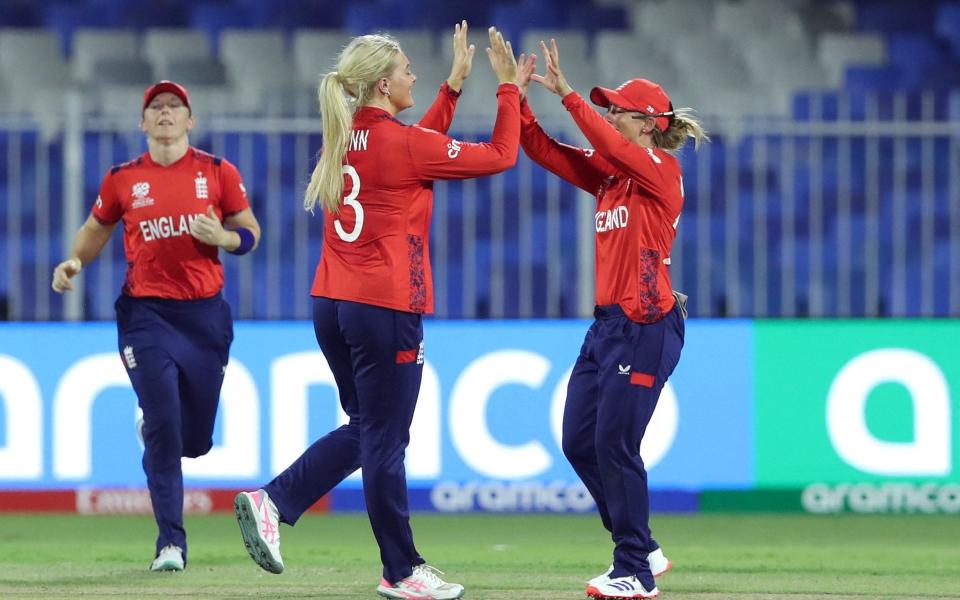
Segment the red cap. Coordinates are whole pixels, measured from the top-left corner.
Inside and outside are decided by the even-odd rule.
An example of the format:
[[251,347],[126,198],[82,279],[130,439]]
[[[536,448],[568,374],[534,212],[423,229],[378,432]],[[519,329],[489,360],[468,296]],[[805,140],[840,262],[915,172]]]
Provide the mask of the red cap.
[[645,79],[638,78],[627,81],[614,90],[600,87],[593,88],[590,93],[590,98],[592,102],[602,107],[608,107],[612,104],[623,109],[637,111],[655,118],[655,126],[662,131],[666,131],[669,125],[669,118],[673,113],[673,108],[669,98],[660,85]]
[[188,93],[185,87],[177,83],[167,80],[163,80],[148,87],[144,92],[143,109],[146,109],[153,98],[159,94],[166,92],[173,93],[181,99],[187,108],[191,108]]

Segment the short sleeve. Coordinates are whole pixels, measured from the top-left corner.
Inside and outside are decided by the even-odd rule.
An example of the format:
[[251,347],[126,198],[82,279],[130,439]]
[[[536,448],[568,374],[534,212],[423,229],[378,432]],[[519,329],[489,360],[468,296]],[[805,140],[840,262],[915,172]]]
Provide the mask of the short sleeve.
[[220,169],[221,177],[221,192],[220,205],[221,211],[224,217],[238,213],[250,207],[245,187],[238,169],[231,163],[224,159],[221,163]]
[[118,222],[122,218],[124,210],[122,203],[116,192],[112,172],[112,170],[107,172],[102,181],[98,196],[91,210],[91,216],[103,225],[112,225]]

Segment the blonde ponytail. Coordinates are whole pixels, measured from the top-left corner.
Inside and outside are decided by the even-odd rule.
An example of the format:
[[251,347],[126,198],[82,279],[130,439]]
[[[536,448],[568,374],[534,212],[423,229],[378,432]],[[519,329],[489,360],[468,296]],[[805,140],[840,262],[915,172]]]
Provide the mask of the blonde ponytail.
[[320,159],[312,173],[304,201],[304,208],[312,213],[316,204],[320,200],[323,209],[334,213],[338,212],[343,189],[343,180],[341,165],[347,152],[352,126],[352,110],[346,98],[337,72],[330,72],[323,76],[318,89],[318,95],[322,119],[323,147]]
[[666,131],[662,132],[657,129],[653,130],[653,141],[655,146],[670,151],[676,151],[683,147],[689,138],[694,139],[695,149],[698,149],[702,142],[708,142],[710,138],[698,120],[694,116],[694,111],[689,108],[674,109],[674,114]]
[[357,108],[369,102],[376,88],[376,82],[383,77],[388,77],[395,67],[397,58],[401,51],[399,44],[393,37],[377,34],[355,37],[343,50],[338,59],[337,70],[324,75],[318,88],[323,134],[323,148],[305,193],[304,208],[312,213],[318,201],[326,211],[338,214],[343,192],[342,165],[347,154],[353,123],[353,115]]

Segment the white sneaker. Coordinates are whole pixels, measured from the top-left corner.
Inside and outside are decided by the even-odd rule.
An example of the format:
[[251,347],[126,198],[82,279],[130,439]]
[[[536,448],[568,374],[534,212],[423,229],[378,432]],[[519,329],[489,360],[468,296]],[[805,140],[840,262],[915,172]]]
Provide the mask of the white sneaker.
[[[666,558],[661,548],[656,548],[658,549],[648,554],[647,559],[652,573],[654,577],[658,577],[669,571],[672,567],[672,562]],[[611,565],[606,572],[593,578],[586,583],[589,585],[598,586],[609,581],[610,577],[614,567]]]
[[451,600],[461,598],[464,593],[464,587],[459,584],[444,582],[439,576],[442,572],[425,564],[421,564],[414,567],[410,576],[394,584],[389,583],[384,578],[376,589],[379,595],[388,598],[397,598],[409,600]]
[[606,582],[596,586],[592,585],[588,586],[586,592],[589,597],[597,599],[608,600],[631,599],[641,599],[654,598],[658,596],[660,592],[655,585],[651,590],[647,590],[639,580],[634,576],[630,576],[610,579]]
[[247,551],[253,560],[264,569],[272,573],[282,573],[284,568],[279,545],[279,516],[277,508],[264,490],[260,489],[254,492],[241,492],[235,496],[235,513]]
[[669,571],[672,567],[672,563],[664,554],[661,547],[656,549],[656,550],[648,554],[647,558],[650,569],[654,577],[658,577]]
[[150,568],[153,571],[184,571],[184,565],[183,552],[181,547],[171,544],[169,544],[160,550],[159,554],[153,561]]

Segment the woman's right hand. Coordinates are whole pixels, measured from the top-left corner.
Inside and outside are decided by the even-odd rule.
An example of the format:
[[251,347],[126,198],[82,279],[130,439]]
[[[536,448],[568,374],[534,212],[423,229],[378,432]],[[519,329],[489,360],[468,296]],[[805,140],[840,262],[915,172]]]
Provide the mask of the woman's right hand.
[[76,258],[72,258],[59,263],[56,267],[53,272],[52,288],[55,292],[60,293],[69,290],[73,290],[73,286],[70,280],[83,269],[80,260]]
[[514,56],[511,45],[509,41],[505,41],[501,33],[497,31],[495,27],[490,27],[488,31],[490,43],[490,47],[486,49],[492,68],[500,83],[516,83],[518,70],[517,62]]

